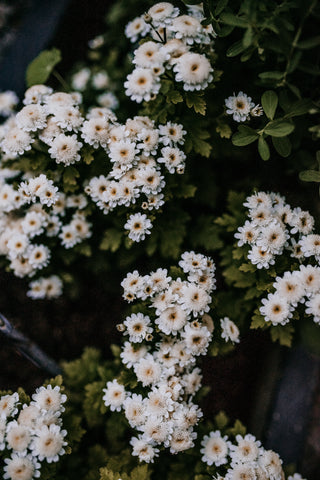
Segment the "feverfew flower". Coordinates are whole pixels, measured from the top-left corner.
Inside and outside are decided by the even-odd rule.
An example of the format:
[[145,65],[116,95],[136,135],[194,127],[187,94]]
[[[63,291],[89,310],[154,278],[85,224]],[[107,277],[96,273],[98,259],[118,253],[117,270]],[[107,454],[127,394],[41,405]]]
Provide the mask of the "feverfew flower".
[[220,323],[222,331],[221,336],[226,342],[230,341],[233,343],[239,343],[240,341],[239,335],[240,333],[238,328],[235,323],[228,318],[229,317],[224,317],[224,318],[220,320]]
[[43,425],[35,431],[35,436],[31,445],[33,455],[37,457],[41,462],[45,459],[48,463],[55,462],[59,461],[59,456],[63,455],[65,451],[63,447],[67,445],[67,442],[63,439],[67,434],[67,430],[61,430],[60,426],[53,424],[48,425]]
[[183,87],[185,91],[204,90],[213,79],[212,73],[213,69],[205,56],[197,53],[187,52],[180,57],[175,64],[173,70],[176,74],[174,79],[178,82],[183,82]]
[[214,465],[219,466],[228,463],[228,455],[231,444],[228,440],[227,436],[222,437],[220,431],[212,431],[209,435],[205,435],[201,443],[203,448],[199,451],[203,454],[202,459],[203,462],[210,466],[214,464]]
[[137,213],[130,216],[128,220],[124,226],[125,229],[130,230],[128,235],[131,240],[138,242],[145,239],[146,235],[151,233],[152,223],[145,214]]
[[111,382],[107,382],[107,386],[103,390],[104,394],[103,399],[105,405],[110,407],[110,411],[120,411],[124,402],[126,398],[126,394],[124,386],[118,383],[116,379]]
[[249,118],[251,109],[253,109],[255,105],[252,101],[251,97],[241,91],[236,95],[231,96],[225,99],[225,104],[227,108],[226,113],[233,116],[233,119],[237,122],[244,122]]

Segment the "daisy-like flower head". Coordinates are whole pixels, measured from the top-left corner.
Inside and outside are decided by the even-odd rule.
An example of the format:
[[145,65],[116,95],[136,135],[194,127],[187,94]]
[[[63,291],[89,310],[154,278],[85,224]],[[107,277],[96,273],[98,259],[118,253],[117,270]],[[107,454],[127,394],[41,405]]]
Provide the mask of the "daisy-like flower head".
[[28,131],[23,130],[17,126],[13,126],[5,135],[4,139],[0,143],[0,147],[4,153],[14,157],[18,155],[23,155],[24,152],[31,150],[31,144],[35,141]]
[[151,233],[152,223],[145,214],[138,213],[136,214],[132,214],[124,226],[125,229],[129,231],[128,237],[132,240],[138,242],[145,239],[146,235]]
[[5,462],[3,479],[16,480],[32,480],[40,477],[40,464],[36,460],[31,454],[19,453],[13,453],[11,457],[5,459],[4,462]]
[[315,256],[318,261],[320,257],[320,235],[316,234],[308,234],[310,235],[303,236],[301,237],[299,242],[301,246],[301,249],[305,257]]
[[5,419],[11,416],[11,417],[15,416],[18,412],[17,405],[19,401],[19,396],[17,392],[14,393],[10,395],[5,395],[0,397],[0,418]]
[[275,263],[275,256],[269,251],[257,245],[253,245],[251,249],[248,254],[248,258],[251,262],[252,264],[257,266],[258,269],[267,268],[268,268]]
[[133,20],[128,23],[125,28],[125,34],[127,38],[129,38],[132,43],[136,42],[140,35],[141,37],[145,36],[150,30],[151,26],[144,21],[143,16],[139,16],[141,17],[137,17]]
[[152,95],[155,95],[159,92],[161,84],[158,77],[153,74],[152,70],[145,68],[137,67],[132,73],[128,75],[127,80],[124,84],[124,86],[126,89],[125,93],[133,100],[140,103],[144,100],[150,102]]
[[302,211],[299,207],[292,210],[292,215],[288,223],[291,227],[291,234],[300,233],[306,235],[311,234],[314,226],[314,219],[312,215],[307,211]]
[[32,453],[41,461],[45,460],[49,463],[60,461],[58,457],[66,453],[64,448],[68,443],[63,439],[67,434],[67,430],[61,430],[61,427],[55,424],[50,424],[49,426],[43,425],[35,431],[35,435],[31,444]]
[[42,84],[37,84],[39,85],[34,85],[27,89],[25,92],[23,103],[24,105],[33,104],[44,103],[48,95],[51,95],[53,91],[52,88]]
[[172,174],[180,168],[185,168],[185,162],[186,156],[183,151],[175,147],[170,147],[168,146],[161,149],[161,153],[162,157],[160,157],[156,160],[160,163],[164,163],[164,164],[168,171]]
[[176,144],[183,144],[184,142],[184,136],[186,135],[186,131],[183,129],[183,125],[175,123],[169,122],[168,121],[166,125],[159,125],[160,140],[162,144],[166,146],[168,145],[172,146]]
[[125,415],[131,427],[136,427],[140,426],[144,424],[146,420],[146,411],[145,404],[141,395],[138,395],[134,393],[130,396],[129,396],[124,400],[123,405]]
[[188,317],[186,312],[179,305],[175,305],[172,307],[170,307],[164,310],[155,321],[155,322],[160,330],[167,335],[175,335],[183,328],[187,321]]
[[195,316],[202,315],[210,310],[209,304],[211,303],[211,296],[202,288],[197,285],[193,284],[187,284],[182,287],[182,295],[178,301],[181,305],[184,310],[189,314],[191,313]]
[[82,126],[81,132],[81,136],[84,140],[86,144],[87,143],[97,149],[99,146],[106,147],[108,143],[110,126],[108,120],[104,118],[99,116],[100,117],[93,117],[85,121]]
[[101,93],[101,94],[97,96],[97,102],[101,107],[112,110],[116,110],[119,106],[119,101],[115,94],[111,92],[107,92],[105,93]]
[[146,68],[161,67],[165,61],[165,60],[169,58],[168,54],[161,47],[158,43],[152,41],[148,41],[139,46],[138,49],[135,50],[134,55],[133,63],[138,67]]
[[204,55],[191,52],[186,52],[176,62],[173,69],[176,74],[174,79],[178,82],[183,82],[183,87],[185,91],[204,90],[213,79],[212,73],[213,69],[208,59]]
[[259,456],[258,463],[265,473],[266,473],[267,477],[276,480],[281,480],[285,477],[282,468],[282,461],[277,453],[271,450],[267,450],[262,452],[263,453]]
[[124,364],[129,368],[133,367],[134,365],[135,364],[139,362],[147,353],[147,347],[144,345],[135,345],[129,342],[125,342],[122,348],[122,351],[120,355],[121,358],[123,363]]
[[225,480],[243,480],[241,479],[250,480],[256,480],[257,478],[256,474],[256,470],[253,463],[248,463],[240,464],[242,463],[234,465],[230,470],[229,468],[225,477]]
[[313,315],[313,319],[315,323],[320,324],[320,293],[317,293],[317,294],[310,296],[306,303],[306,313],[309,314]]
[[210,466],[214,464],[214,465],[218,466],[226,464],[228,462],[228,458],[227,458],[231,444],[228,440],[227,436],[222,437],[220,430],[216,431],[212,431],[209,435],[205,435],[201,443],[203,448],[199,451],[202,453],[202,461]]
[[38,104],[31,104],[24,107],[17,113],[16,118],[16,122],[18,127],[27,132],[34,132],[37,130],[45,128],[47,123],[47,111],[46,107]]
[[256,224],[253,223],[247,220],[246,220],[245,224],[241,227],[240,226],[234,236],[238,241],[238,246],[240,247],[246,244],[253,244],[257,240],[259,231]]
[[189,449],[195,445],[193,441],[196,437],[196,433],[192,432],[188,429],[185,429],[178,426],[174,428],[170,442],[170,453],[175,454]]
[[239,343],[240,341],[239,335],[240,333],[238,328],[235,323],[228,318],[229,317],[225,317],[219,321],[222,329],[221,337],[225,339],[226,342],[230,341],[233,343]]
[[56,163],[63,163],[66,167],[77,162],[81,159],[79,152],[83,144],[77,140],[77,136],[75,134],[70,136],[70,135],[61,134],[52,141],[51,146],[48,151],[51,157],[51,158],[55,159]]
[[236,437],[237,445],[232,445],[230,448],[231,451],[230,454],[232,461],[232,465],[244,463],[250,463],[255,462],[258,458],[260,453],[259,449],[262,443],[256,439],[252,434],[248,434],[244,436],[238,435]]
[[292,308],[286,299],[277,294],[268,294],[268,298],[262,299],[263,306],[260,309],[260,313],[264,316],[266,321],[270,321],[274,325],[284,325],[289,322],[289,321],[292,316]]
[[145,357],[139,360],[134,366],[134,371],[136,375],[138,380],[142,383],[143,386],[146,386],[154,384],[160,379],[161,373],[161,367],[154,359],[152,355],[148,353]]
[[288,234],[284,227],[276,220],[272,220],[271,222],[262,229],[258,238],[256,244],[265,250],[267,250],[276,255],[280,255],[281,254],[286,243],[289,238]]
[[187,352],[192,354],[196,356],[200,355],[204,355],[207,351],[211,338],[211,334],[206,327],[194,328],[188,324],[184,326],[184,330],[181,335],[185,342]]
[[202,30],[200,21],[196,18],[189,15],[181,15],[174,18],[170,27],[169,28],[174,34],[175,38],[183,40],[187,45],[191,45],[195,42],[200,42]]
[[244,122],[249,118],[251,109],[254,108],[255,104],[252,101],[251,97],[249,97],[241,91],[236,95],[231,96],[225,99],[225,104],[227,108],[226,113],[233,116],[233,120],[237,122]]
[[47,387],[43,387],[37,388],[35,394],[32,395],[32,400],[31,404],[36,406],[39,410],[44,411],[53,412],[51,413],[60,412],[64,412],[65,410],[63,403],[65,403],[67,399],[66,395],[61,393],[61,390],[59,386],[51,387],[53,386],[49,384]]
[[138,437],[139,438],[133,437],[131,438],[130,443],[133,448],[132,453],[133,456],[138,456],[139,460],[148,463],[152,463],[154,462],[154,458],[158,456],[159,450],[146,441],[142,436]]
[[179,9],[168,2],[161,2],[156,4],[149,9],[147,13],[151,17],[153,26],[158,27],[165,27],[171,24],[173,18],[179,15]]
[[281,297],[294,306],[297,306],[298,302],[302,301],[305,294],[305,288],[303,283],[300,277],[300,272],[296,271],[292,272],[286,271],[282,277],[276,277],[276,280],[272,286],[276,289],[276,293]]
[[129,342],[140,343],[145,339],[147,335],[152,333],[154,329],[150,326],[150,320],[149,316],[144,315],[140,312],[136,314],[133,313],[130,317],[129,315],[124,322],[123,322],[126,328],[124,335],[129,335]]
[[307,296],[312,295],[310,294],[318,293],[320,290],[320,268],[316,266],[309,265],[303,266],[305,265],[301,265],[300,268],[300,277],[301,281],[304,285]]
[[10,421],[7,426],[7,431],[6,440],[9,448],[17,452],[25,452],[31,440],[30,429],[26,425],[22,425],[15,421]]
[[15,92],[8,90],[0,93],[0,115],[7,117],[8,116],[12,113],[15,107],[19,102],[19,98],[17,96]]
[[41,269],[45,267],[49,264],[51,253],[48,247],[42,244],[38,245],[30,245],[28,249],[27,254],[28,260],[31,266],[35,269]]
[[71,78],[71,85],[74,90],[83,91],[86,87],[88,82],[91,75],[91,72],[89,68],[82,68],[82,69],[73,74]]
[[103,399],[105,405],[110,407],[110,411],[120,411],[126,398],[126,393],[125,389],[123,385],[118,383],[119,382],[115,379],[111,382],[107,382],[106,388],[103,389],[104,394]]

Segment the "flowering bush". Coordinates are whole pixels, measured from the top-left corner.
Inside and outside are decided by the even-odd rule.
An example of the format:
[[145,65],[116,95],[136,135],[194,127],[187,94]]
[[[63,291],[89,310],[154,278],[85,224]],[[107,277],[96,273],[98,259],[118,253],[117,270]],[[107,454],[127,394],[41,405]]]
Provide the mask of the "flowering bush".
[[[75,476],[85,480],[244,480],[303,480],[300,474],[284,468],[279,454],[263,447],[261,441],[247,431],[241,422],[214,411],[204,420],[202,401],[208,387],[201,382],[205,356],[229,353],[253,329],[268,329],[272,339],[287,347],[302,339],[319,353],[320,293],[320,236],[316,234],[319,199],[310,182],[319,183],[320,156],[314,141],[319,138],[317,69],[314,65],[314,48],[320,44],[315,21],[320,12],[316,1],[214,0],[155,3],[151,0],[140,1],[138,12],[136,0],[116,0],[107,14],[107,32],[90,40],[87,60],[72,67],[65,80],[54,71],[62,57],[57,48],[43,52],[27,67],[27,89],[21,104],[13,91],[0,93],[0,115],[5,119],[0,127],[0,266],[17,277],[29,279],[28,298],[67,301],[87,290],[88,282],[105,293],[109,311],[115,309],[124,343],[111,345],[112,356],[107,359],[95,348],[87,348],[82,357],[62,364],[64,388],[60,377],[38,388],[31,398],[22,391],[4,392],[0,399],[0,449],[3,478],[14,480],[50,479],[69,480]],[[113,304],[119,277],[128,310]],[[51,72],[62,82],[60,88],[52,81]],[[101,322],[108,321],[104,310]],[[124,34],[119,38],[120,24]]]

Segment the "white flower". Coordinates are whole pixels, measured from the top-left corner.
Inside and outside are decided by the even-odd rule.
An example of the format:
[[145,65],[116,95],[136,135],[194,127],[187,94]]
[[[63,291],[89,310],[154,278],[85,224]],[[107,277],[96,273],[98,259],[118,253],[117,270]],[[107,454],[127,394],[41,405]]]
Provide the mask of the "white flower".
[[109,85],[110,80],[108,75],[106,71],[99,71],[93,75],[91,80],[92,84],[95,89],[104,89],[108,87]]
[[314,317],[313,319],[315,323],[320,324],[320,293],[316,293],[318,294],[313,295],[307,300],[306,305],[306,313],[309,314],[313,315]]
[[65,452],[63,447],[67,445],[67,442],[63,440],[67,434],[66,430],[61,430],[60,426],[54,424],[48,425],[43,425],[35,431],[35,435],[31,445],[32,452],[34,456],[37,456],[40,461],[46,459],[47,463],[55,462],[59,461],[59,456],[64,454]]
[[67,396],[61,393],[59,385],[53,388],[50,384],[46,387],[42,386],[36,389],[36,392],[32,396],[32,400],[31,404],[36,406],[39,410],[43,410],[54,413],[59,411],[60,412],[66,411],[62,404],[66,402]]
[[178,58],[173,68],[174,72],[176,73],[175,77],[175,81],[184,83],[183,87],[185,91],[201,90],[206,88],[213,79],[212,73],[213,69],[208,59],[204,55],[191,52],[187,52]]
[[229,317],[224,317],[224,318],[220,320],[220,322],[222,330],[221,337],[225,339],[226,342],[230,341],[233,343],[238,343],[240,342],[239,335],[240,333],[238,328],[235,323],[228,318]]
[[109,129],[110,129],[108,120],[104,118],[100,117],[93,117],[83,123],[81,131],[81,136],[84,140],[87,143],[97,149],[99,146],[106,147],[108,142],[109,136]]
[[70,135],[61,134],[52,141],[51,146],[48,151],[51,157],[51,158],[55,159],[56,163],[62,163],[66,166],[73,164],[77,162],[81,159],[79,152],[83,144],[77,140],[77,136],[75,134],[70,136]]
[[181,306],[177,305],[166,309],[162,312],[160,314],[158,318],[156,318],[155,322],[160,330],[167,335],[176,335],[178,331],[182,329],[186,323],[188,318],[187,313],[183,310]]
[[175,123],[169,122],[168,121],[166,125],[159,125],[160,140],[165,146],[170,145],[170,146],[174,144],[183,144],[184,142],[184,136],[185,136],[187,132],[183,129],[183,125]]
[[136,214],[132,214],[124,226],[125,229],[130,231],[128,235],[131,240],[138,242],[145,239],[146,235],[151,233],[152,223],[145,214],[138,213]]
[[258,461],[259,465],[264,471],[270,479],[275,480],[282,480],[283,478],[282,461],[277,453],[271,450],[267,450],[262,453],[259,457]]
[[85,90],[86,86],[91,75],[91,72],[89,68],[83,68],[71,76],[71,85],[73,89],[81,91]]
[[31,440],[30,429],[25,425],[18,424],[16,420],[8,423],[7,428],[7,433],[6,438],[8,445],[8,447],[15,451],[20,452],[26,451],[27,448]]
[[145,404],[141,395],[136,395],[138,394],[133,393],[131,397],[128,396],[123,402],[123,406],[126,417],[131,427],[137,427],[145,423],[146,419],[146,411]]
[[26,90],[25,93],[23,102],[25,105],[42,103],[46,100],[47,96],[51,94],[53,92],[52,88],[42,84],[37,84],[39,85],[34,85]]
[[289,322],[289,321],[292,316],[292,308],[284,298],[277,294],[268,294],[268,297],[266,299],[262,299],[262,303],[263,305],[260,309],[260,313],[264,316],[266,321],[271,321],[273,325],[284,325]]
[[9,116],[12,112],[13,111],[15,106],[18,104],[19,100],[15,92],[8,90],[7,91],[1,92],[0,95],[0,115],[5,116]]
[[31,145],[34,141],[34,139],[28,132],[23,130],[16,126],[12,127],[6,134],[4,138],[0,143],[0,146],[5,154],[16,156],[21,155],[26,151],[31,150]]
[[161,367],[154,359],[151,354],[147,354],[144,358],[140,359],[134,366],[134,371],[137,377],[138,381],[142,383],[143,386],[147,386],[156,383],[160,379],[161,373]]
[[168,147],[161,148],[161,153],[162,157],[160,157],[156,160],[160,163],[163,163],[170,173],[173,174],[177,169],[185,167],[185,162],[186,156],[183,151],[178,148],[174,147]]
[[158,27],[160,26],[165,27],[166,25],[170,25],[171,21],[175,17],[179,14],[179,9],[170,3],[168,2],[159,2],[150,8],[147,13],[151,16],[153,26]]
[[305,257],[315,256],[318,261],[320,258],[320,235],[314,234],[310,234],[308,235],[300,237],[300,241],[301,249]]
[[133,62],[138,67],[147,68],[151,68],[155,66],[162,66],[164,62],[168,57],[168,54],[162,48],[159,44],[152,41],[149,41],[144,43],[137,48],[134,53],[134,57]]
[[120,411],[126,398],[126,393],[125,389],[123,385],[118,383],[119,382],[115,379],[111,382],[107,382],[106,388],[103,389],[104,394],[103,399],[105,405],[110,407],[110,411]]
[[286,231],[280,223],[276,220],[272,220],[269,224],[264,227],[259,236],[257,240],[257,245],[264,249],[269,251],[273,254],[279,255],[281,254],[286,243],[289,237]]
[[30,245],[27,252],[28,260],[31,266],[36,269],[41,269],[48,265],[50,259],[51,253],[49,249],[49,248],[42,244],[38,245]]
[[120,356],[122,360],[123,364],[130,368],[142,358],[146,355],[147,351],[147,350],[146,346],[140,344],[138,348],[134,345],[129,342],[125,342],[122,348],[122,352],[121,352]]
[[157,76],[154,75],[150,69],[138,67],[132,73],[128,75],[127,80],[124,84],[126,95],[130,97],[137,102],[140,103],[144,100],[146,101],[150,101],[152,95],[156,95],[159,91],[161,84]]
[[243,122],[248,119],[250,115],[250,110],[256,105],[252,101],[251,97],[249,97],[241,91],[236,95],[231,96],[225,99],[225,104],[227,108],[226,113],[232,115],[234,120],[238,122]]
[[193,441],[195,437],[196,439],[196,435],[193,431],[193,434],[189,429],[185,429],[178,426],[176,427],[178,428],[174,428],[170,442],[170,453],[174,454],[188,449],[194,446],[194,442]]
[[126,327],[126,332],[125,330],[124,335],[129,335],[129,341],[139,343],[145,339],[147,335],[154,331],[150,325],[150,320],[149,316],[144,315],[141,313],[134,314],[134,312],[131,316],[127,316],[125,321],[123,322]]
[[288,478],[288,480],[307,480],[305,479],[300,475],[302,474],[296,473],[292,474],[294,475],[289,475]]
[[113,110],[117,109],[119,107],[119,103],[118,99],[113,92],[107,92],[101,94],[97,96],[97,103],[102,107],[107,108]]
[[276,277],[276,280],[273,286],[276,290],[276,293],[294,306],[296,306],[298,302],[302,301],[305,294],[305,288],[303,283],[301,280],[300,272],[298,271],[290,272],[288,271],[284,273],[283,277]]
[[288,222],[291,227],[291,233],[294,234],[299,232],[304,235],[308,235],[312,232],[314,225],[314,219],[309,212],[303,211],[299,208],[295,208],[292,212],[292,215]]
[[194,328],[188,324],[184,328],[184,330],[181,335],[185,342],[186,346],[187,353],[191,353],[191,354],[196,356],[200,355],[204,355],[207,351],[208,346],[211,339],[211,334],[206,327]]
[[153,463],[154,461],[154,457],[158,456],[158,454],[159,450],[147,442],[144,438],[140,436],[139,438],[133,437],[131,438],[130,443],[131,444],[133,448],[132,453],[133,456],[138,456],[139,460],[148,463]]
[[247,463],[243,464],[236,464],[233,468],[228,470],[226,476],[225,475],[225,480],[243,480],[241,479],[250,480],[255,480],[257,479],[256,472],[254,465],[255,464]]
[[17,392],[16,392],[11,395],[5,395],[0,397],[0,418],[5,419],[11,416],[15,416],[18,411],[16,407],[19,401],[19,396]]
[[261,445],[261,442],[256,440],[254,436],[250,434],[245,435],[244,437],[238,434],[236,437],[237,445],[232,445],[230,448],[231,451],[230,454],[232,461],[232,465],[240,463],[250,463],[255,462],[258,458],[260,453],[259,449]]
[[47,110],[44,106],[37,104],[31,104],[22,108],[16,115],[16,122],[18,127],[27,132],[35,132],[36,130],[45,128],[47,123]]
[[209,435],[205,435],[201,443],[203,447],[200,451],[203,455],[201,460],[210,466],[214,464],[214,465],[219,466],[227,463],[228,459],[227,458],[231,444],[228,440],[227,436],[222,437],[220,431],[212,431]]
[[300,268],[300,274],[299,276],[304,286],[306,293],[309,297],[310,294],[318,293],[320,290],[320,268],[316,266],[309,265],[303,266],[305,265],[301,265]]
[[26,295],[33,299],[42,299],[46,298],[50,299],[59,297],[62,293],[63,285],[61,280],[57,275],[53,275],[47,278],[42,277],[37,280],[30,283],[28,291]]
[[22,454],[18,453],[13,453],[11,457],[4,460],[5,463],[3,479],[18,480],[31,480],[35,478],[39,478],[40,474],[39,467],[40,469],[40,464],[36,462],[35,458],[31,455]]
[[201,35],[200,34],[202,30],[200,22],[198,19],[189,15],[182,15],[173,19],[172,24],[169,29],[175,33],[175,38],[183,40],[187,45],[191,45],[195,42],[201,41]]
[[254,244],[248,254],[248,259],[250,260],[252,264],[257,266],[258,269],[267,268],[268,268],[275,263],[275,257],[270,251],[266,250],[259,246]]
[[211,297],[205,290],[199,286],[194,284],[187,284],[182,287],[182,295],[179,300],[178,300],[182,307],[188,314],[191,313],[195,316],[202,315],[210,309],[209,305],[211,302]]
[[141,17],[137,17],[132,21],[127,24],[125,28],[125,33],[126,37],[130,39],[132,43],[136,42],[139,36],[144,36],[148,33],[150,29],[150,25],[145,22],[142,16]]

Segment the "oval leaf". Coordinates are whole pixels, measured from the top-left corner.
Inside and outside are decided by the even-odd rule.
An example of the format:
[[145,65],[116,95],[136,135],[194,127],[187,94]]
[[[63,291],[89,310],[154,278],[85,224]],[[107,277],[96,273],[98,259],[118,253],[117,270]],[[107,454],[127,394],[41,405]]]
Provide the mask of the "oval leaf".
[[254,130],[249,127],[244,126],[240,126],[238,132],[233,135],[232,139],[232,143],[236,146],[245,146],[252,143],[257,140],[259,136]]
[[265,127],[264,132],[269,135],[276,137],[283,137],[290,134],[294,130],[295,126],[293,124],[286,122],[273,122],[271,123]]
[[277,71],[266,71],[268,72],[263,72],[258,75],[262,80],[278,80],[282,79],[283,75],[283,72]]
[[231,13],[223,13],[220,17],[220,18],[224,24],[225,23],[229,25],[245,28],[249,25],[248,24],[247,20],[244,19],[236,16]]
[[261,157],[264,161],[269,160],[270,156],[270,150],[268,145],[265,139],[261,136],[260,137],[258,141],[258,150]]
[[287,157],[290,155],[292,146],[290,140],[286,137],[272,137],[272,142],[275,149],[282,157]]
[[246,48],[243,44],[242,40],[236,42],[227,50],[226,55],[228,57],[233,57],[238,55],[243,52]]
[[42,84],[46,82],[52,72],[54,68],[62,59],[60,50],[54,48],[50,50],[45,50],[40,53],[29,65],[26,72],[26,82],[28,87],[38,84]]
[[300,180],[310,182],[320,182],[320,173],[319,171],[311,170],[308,170],[300,172],[299,176]]
[[269,119],[273,120],[274,116],[278,103],[278,98],[277,93],[271,90],[269,90],[265,92],[264,93],[261,98],[261,101],[263,109],[266,115]]

